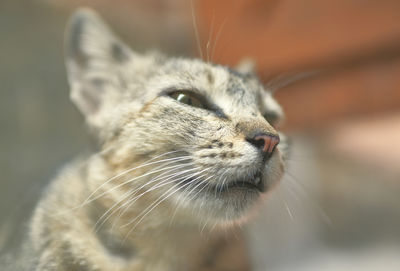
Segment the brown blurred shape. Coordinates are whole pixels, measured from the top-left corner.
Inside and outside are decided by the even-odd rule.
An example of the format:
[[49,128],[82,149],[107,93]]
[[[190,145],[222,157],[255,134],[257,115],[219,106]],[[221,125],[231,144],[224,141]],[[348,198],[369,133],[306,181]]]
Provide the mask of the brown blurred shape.
[[201,39],[206,44],[211,32],[211,40],[217,40],[213,59],[221,63],[233,65],[243,57],[250,57],[256,60],[258,72],[265,82],[276,76],[305,72],[314,70],[319,71],[316,75],[292,86],[287,87],[278,92],[277,96],[287,112],[289,128],[313,127],[333,121],[341,117],[373,112],[391,110],[400,108],[400,2],[388,0],[372,0],[368,1],[350,0],[325,1],[313,0],[290,1],[268,0],[222,0],[218,1],[202,0],[197,3],[202,24]]

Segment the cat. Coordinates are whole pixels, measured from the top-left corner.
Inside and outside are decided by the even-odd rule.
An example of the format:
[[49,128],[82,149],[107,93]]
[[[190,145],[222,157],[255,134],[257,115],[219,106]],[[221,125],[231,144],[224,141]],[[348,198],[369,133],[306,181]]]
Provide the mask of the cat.
[[286,142],[284,135],[277,131],[277,125],[283,117],[282,109],[260,82],[247,64],[232,68],[195,59],[169,57],[157,52],[138,53],[121,41],[94,11],[81,8],[72,15],[67,28],[65,46],[66,64],[71,98],[82,114],[98,142],[99,151],[87,157],[82,157],[67,165],[50,184],[36,208],[30,226],[29,249],[31,256],[31,270],[86,271],[121,270],[251,270],[240,230],[230,230],[245,222],[282,177],[285,170]]

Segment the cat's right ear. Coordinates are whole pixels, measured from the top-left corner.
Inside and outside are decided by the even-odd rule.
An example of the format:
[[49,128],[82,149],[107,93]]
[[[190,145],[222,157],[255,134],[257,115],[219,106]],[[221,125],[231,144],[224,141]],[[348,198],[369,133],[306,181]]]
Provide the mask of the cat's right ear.
[[85,8],[79,10],[72,15],[67,28],[65,38],[65,54],[68,79],[71,89],[70,96],[72,100],[83,114],[90,125],[96,127],[101,127],[104,123],[105,117],[116,105],[120,101],[124,87],[121,77],[121,72],[124,68],[126,63],[136,54],[126,45],[117,38],[99,16],[92,10]]

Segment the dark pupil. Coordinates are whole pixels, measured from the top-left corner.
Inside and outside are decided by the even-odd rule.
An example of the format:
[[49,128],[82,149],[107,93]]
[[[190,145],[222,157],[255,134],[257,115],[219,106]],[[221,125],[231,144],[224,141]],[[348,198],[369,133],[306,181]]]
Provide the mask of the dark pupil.
[[192,98],[189,96],[182,93],[178,95],[177,99],[178,101],[189,105],[193,105]]

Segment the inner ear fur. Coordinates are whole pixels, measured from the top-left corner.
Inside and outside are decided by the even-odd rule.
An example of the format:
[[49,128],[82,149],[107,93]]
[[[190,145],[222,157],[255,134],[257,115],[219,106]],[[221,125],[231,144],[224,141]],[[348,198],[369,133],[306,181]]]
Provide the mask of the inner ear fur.
[[83,8],[75,12],[71,17],[68,24],[65,36],[65,51],[67,74],[71,90],[70,95],[72,100],[85,117],[89,124],[96,126],[101,126],[106,111],[114,105],[110,104],[117,101],[121,95],[122,88],[119,78],[119,70],[134,54],[125,44],[118,39],[102,19],[94,11],[87,8]]

